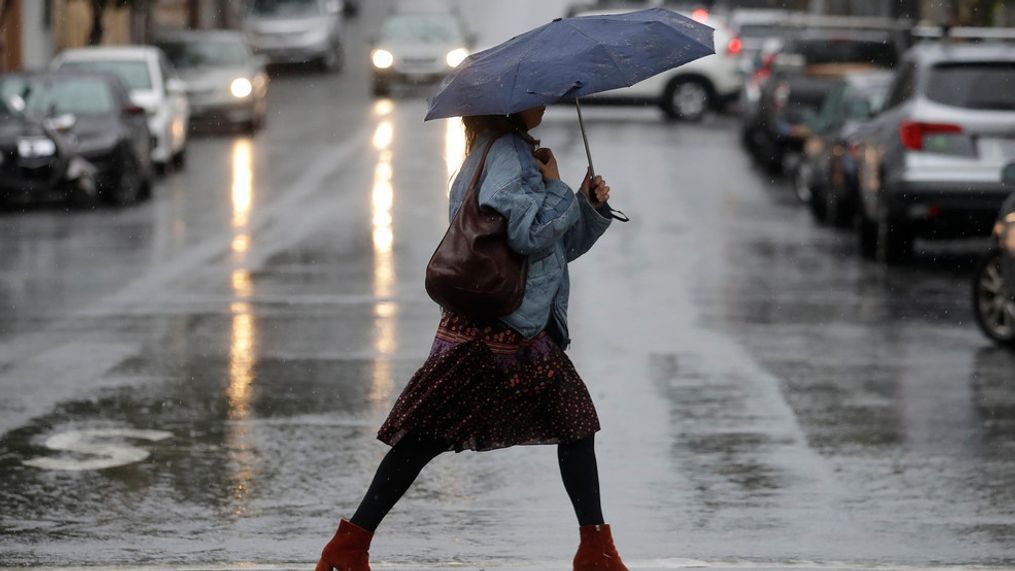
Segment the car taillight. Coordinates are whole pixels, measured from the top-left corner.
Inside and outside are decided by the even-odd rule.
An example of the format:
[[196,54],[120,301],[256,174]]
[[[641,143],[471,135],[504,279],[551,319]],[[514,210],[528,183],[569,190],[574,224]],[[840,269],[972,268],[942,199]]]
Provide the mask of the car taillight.
[[707,10],[702,8],[699,8],[692,11],[691,16],[692,19],[700,23],[706,23],[709,18],[709,14]]
[[791,89],[789,84],[785,82],[781,82],[776,87],[773,94],[773,102],[776,109],[781,111],[785,106],[788,101]]
[[952,134],[958,134],[963,132],[961,126],[953,124],[917,122],[906,121],[900,124],[899,131],[900,139],[902,144],[906,149],[917,151],[924,149],[924,138],[929,135]]
[[738,37],[734,37],[729,40],[727,47],[727,55],[737,55],[741,53],[743,46],[742,40]]

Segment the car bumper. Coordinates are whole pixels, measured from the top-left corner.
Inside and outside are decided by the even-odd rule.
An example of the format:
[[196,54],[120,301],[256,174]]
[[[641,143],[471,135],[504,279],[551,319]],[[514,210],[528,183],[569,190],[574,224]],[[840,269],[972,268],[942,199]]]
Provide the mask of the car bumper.
[[215,103],[192,105],[190,120],[191,126],[205,126],[243,123],[255,119],[257,103],[252,97],[250,100],[237,102],[223,103]]
[[379,83],[424,84],[438,83],[446,77],[448,70],[407,71],[394,69],[382,71],[378,70],[374,70],[374,80]]
[[317,42],[285,44],[269,42],[256,43],[252,46],[255,53],[265,58],[271,64],[289,64],[306,63],[325,56],[332,48],[328,40]]
[[998,183],[980,183],[928,182],[914,183],[910,182],[897,185],[889,194],[887,204],[890,217],[897,220],[905,220],[918,236],[930,238],[957,238],[990,235],[999,211],[1011,191]]

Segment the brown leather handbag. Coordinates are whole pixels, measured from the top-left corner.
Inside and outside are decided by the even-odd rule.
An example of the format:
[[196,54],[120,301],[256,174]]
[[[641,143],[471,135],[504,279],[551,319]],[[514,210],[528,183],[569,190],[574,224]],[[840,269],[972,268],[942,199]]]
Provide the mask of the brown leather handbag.
[[497,211],[480,207],[478,183],[485,167],[486,159],[495,139],[487,145],[461,205],[443,238],[430,259],[426,271],[425,285],[428,295],[446,310],[462,314],[475,319],[487,319],[508,315],[519,307],[523,299],[527,270],[526,257],[510,249],[507,239],[507,220]]

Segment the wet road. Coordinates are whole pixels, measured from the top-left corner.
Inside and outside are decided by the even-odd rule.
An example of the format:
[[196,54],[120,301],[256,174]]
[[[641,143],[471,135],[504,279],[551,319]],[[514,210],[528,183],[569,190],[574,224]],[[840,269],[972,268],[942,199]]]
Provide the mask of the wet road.
[[[0,215],[0,563],[10,565],[263,563],[310,562],[340,516],[352,513],[386,447],[373,437],[396,395],[428,351],[438,314],[421,287],[424,267],[446,224],[446,192],[465,145],[455,122],[420,124],[425,103],[415,90],[378,103],[368,98],[365,68],[356,63],[342,76],[283,73],[272,83],[269,127],[257,137],[204,135],[193,140],[187,169],[159,182],[153,201],[133,208],[80,214],[46,208]],[[659,567],[694,560],[774,564],[803,561],[873,564],[1015,564],[1015,355],[994,349],[975,329],[968,306],[968,280],[978,244],[926,247],[909,267],[888,269],[858,260],[849,237],[814,227],[785,184],[759,175],[738,147],[735,119],[721,116],[697,125],[667,125],[653,109],[589,109],[596,164],[614,188],[614,202],[635,220],[612,228],[596,249],[573,266],[573,359],[589,385],[604,427],[597,441],[605,510],[622,552],[634,567]],[[550,446],[485,453],[447,454],[435,461],[383,524],[372,549],[376,562],[414,566],[567,566],[578,536]],[[578,180],[584,151],[570,109],[550,110],[536,135],[556,151],[566,179]],[[86,461],[145,458],[120,467],[68,471]],[[381,12],[371,6],[358,33],[371,27]]]

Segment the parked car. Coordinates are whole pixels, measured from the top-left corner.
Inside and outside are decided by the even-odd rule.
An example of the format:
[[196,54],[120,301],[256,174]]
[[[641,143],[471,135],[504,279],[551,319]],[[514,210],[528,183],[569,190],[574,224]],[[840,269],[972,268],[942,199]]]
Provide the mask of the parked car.
[[[650,104],[658,105],[669,118],[691,121],[700,120],[709,110],[722,111],[736,98],[740,90],[739,57],[742,45],[723,18],[717,13],[711,13],[704,9],[684,10],[684,4],[675,5],[668,3],[663,5],[715,28],[714,41],[716,53],[693,61],[671,70],[647,79],[632,86],[609,91],[583,98],[583,102],[593,103]],[[620,8],[598,9],[574,12],[575,16],[599,15],[621,13],[638,7],[626,5]]]
[[159,34],[154,43],[162,49],[186,83],[192,122],[216,125],[238,125],[251,132],[257,131],[265,121],[269,79],[264,67],[264,60],[253,54],[241,33],[229,31],[178,31]]
[[56,200],[67,200],[76,205],[88,204],[96,193],[94,168],[78,155],[63,128],[74,119],[65,117],[42,117],[28,110],[22,96],[21,82],[8,75],[0,76],[0,205]]
[[414,84],[439,81],[452,69],[458,66],[468,55],[472,42],[465,32],[461,21],[453,12],[396,12],[389,15],[385,20],[371,52],[371,60],[373,72],[373,94],[380,96],[388,95],[393,85],[401,83]]
[[[151,159],[151,137],[144,108],[135,104],[117,75],[98,72],[49,72],[7,75],[0,79],[0,91],[5,97],[14,94],[23,102],[25,116],[43,118],[42,126],[46,126],[60,153],[79,157],[88,163],[88,177],[94,181],[84,187],[73,189],[70,199],[80,205],[90,205],[101,199],[109,203],[124,205],[149,197],[152,189],[153,167]],[[36,147],[33,153],[38,156],[43,149]],[[31,156],[19,151],[23,159]],[[77,174],[79,169],[71,168],[72,174]]]
[[269,63],[288,64],[314,63],[326,71],[340,71],[344,63],[344,45],[342,40],[343,8],[341,0],[250,0],[244,26],[249,42],[255,52],[266,57]]
[[729,17],[729,24],[734,34],[740,40],[742,47],[740,61],[740,70],[742,75],[746,76],[750,74],[759,63],[766,42],[772,39],[783,39],[789,36],[794,29],[786,24],[796,12],[784,9],[750,8],[739,8],[731,11]]
[[843,74],[851,72],[893,68],[899,57],[901,44],[897,43],[894,32],[890,30],[807,29],[782,42],[771,59],[771,70],[764,78],[757,105],[752,115],[744,117],[742,138],[756,160],[772,173],[791,172],[802,153],[804,142],[809,133],[808,122],[814,118],[829,91]]
[[920,43],[907,53],[898,70],[883,110],[872,122],[861,142],[863,159],[860,176],[861,205],[857,227],[861,253],[871,257],[876,254],[890,263],[910,256],[915,237],[935,239],[989,235],[999,208],[1009,192],[1000,179],[1001,168],[1015,156],[1015,50],[1003,43],[960,44]]
[[863,129],[880,109],[887,95],[893,76],[889,71],[850,73],[836,81],[824,99],[822,107],[809,124],[809,134],[804,145],[802,158],[794,173],[794,188],[799,198],[808,204],[816,221],[842,227],[852,223],[859,200],[858,180],[859,150],[857,138],[862,135]]
[[51,62],[51,69],[65,71],[106,71],[116,74],[128,89],[133,102],[144,109],[148,118],[148,125],[154,140],[151,159],[162,169],[185,167],[190,112],[186,92],[186,84],[180,79],[172,65],[161,50],[152,46],[125,46],[120,47],[93,47],[68,50],[61,53]]
[[972,305],[976,320],[982,331],[992,340],[1003,346],[1015,349],[1015,162],[1007,164],[1002,174],[1002,181],[1011,192],[1001,208],[992,232],[993,246],[981,261],[974,275],[972,291]]

